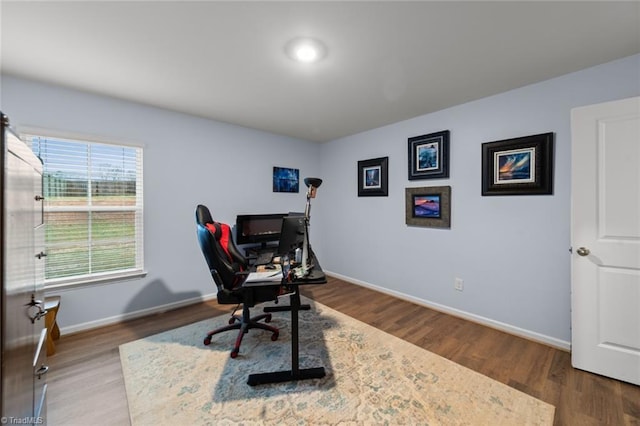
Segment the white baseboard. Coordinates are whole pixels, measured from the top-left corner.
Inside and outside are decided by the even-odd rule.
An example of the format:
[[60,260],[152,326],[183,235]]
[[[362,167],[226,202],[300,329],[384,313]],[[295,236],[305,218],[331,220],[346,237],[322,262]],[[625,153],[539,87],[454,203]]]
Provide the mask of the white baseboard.
[[369,288],[428,308],[496,329],[520,337],[550,346],[565,351],[570,352],[571,346],[570,342],[562,340],[518,327],[457,309],[426,300],[407,295],[406,294],[391,290],[343,275],[324,270],[326,274],[354,284]]
[[61,334],[67,334],[76,333],[114,324],[133,319],[149,315],[161,313],[170,310],[214,299],[216,299],[216,293],[211,293],[213,294],[204,295],[197,297],[183,300],[149,308],[97,320],[65,327],[61,327]]
[[[359,280],[333,272],[325,271],[326,274],[357,285],[375,290],[425,307],[484,325],[511,334],[544,344],[565,351],[570,351],[571,343],[552,337],[497,321],[467,312],[384,288]],[[102,319],[61,328],[62,334],[69,334],[97,328],[149,315],[155,314],[201,302],[216,299],[216,293],[210,294],[171,303]]]

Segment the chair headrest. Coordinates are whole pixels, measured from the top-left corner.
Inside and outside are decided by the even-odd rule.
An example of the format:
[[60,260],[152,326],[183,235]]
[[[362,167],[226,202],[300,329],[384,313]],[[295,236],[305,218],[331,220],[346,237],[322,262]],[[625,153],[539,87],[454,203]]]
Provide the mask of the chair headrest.
[[196,208],[195,214],[196,218],[196,222],[200,225],[204,226],[208,223],[212,223],[214,222],[210,213],[209,209],[205,206],[200,204]]
[[220,225],[221,224],[213,222],[215,223],[208,223],[204,225],[207,230],[214,236],[216,240],[220,240],[222,236],[222,230]]

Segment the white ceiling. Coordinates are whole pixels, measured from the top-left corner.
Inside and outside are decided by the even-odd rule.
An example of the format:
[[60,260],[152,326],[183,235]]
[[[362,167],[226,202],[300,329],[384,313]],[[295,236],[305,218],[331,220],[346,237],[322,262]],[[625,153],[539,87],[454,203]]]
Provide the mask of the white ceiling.
[[[640,52],[640,2],[531,2],[437,1],[317,2],[122,1],[20,2],[2,0],[0,6],[1,26],[1,72],[30,78],[312,141],[332,140],[558,76]],[[314,66],[294,63],[284,53],[285,42],[297,36],[310,36],[322,40],[328,48],[328,57]]]

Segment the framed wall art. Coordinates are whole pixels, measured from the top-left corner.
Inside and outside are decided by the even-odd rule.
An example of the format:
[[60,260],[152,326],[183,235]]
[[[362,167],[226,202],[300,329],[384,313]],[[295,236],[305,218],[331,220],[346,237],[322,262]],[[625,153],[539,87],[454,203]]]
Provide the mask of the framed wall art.
[[288,168],[273,166],[273,192],[282,192],[299,193],[299,169],[292,168]]
[[373,159],[358,161],[358,196],[388,196],[388,157],[382,157]]
[[434,186],[429,187],[405,188],[405,210],[406,224],[412,226],[418,226],[442,228],[450,228],[451,204],[451,186]]
[[408,180],[449,178],[449,130],[413,137],[408,139]]
[[548,133],[540,134],[499,141],[482,143],[482,196],[501,195],[537,195],[553,193],[553,149],[554,133]]

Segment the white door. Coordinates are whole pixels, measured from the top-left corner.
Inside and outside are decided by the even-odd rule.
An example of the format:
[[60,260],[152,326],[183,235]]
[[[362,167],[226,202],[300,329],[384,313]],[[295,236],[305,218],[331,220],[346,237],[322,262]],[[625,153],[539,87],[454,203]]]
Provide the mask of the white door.
[[572,277],[572,363],[574,367],[640,385],[640,97],[577,108],[572,111]]

